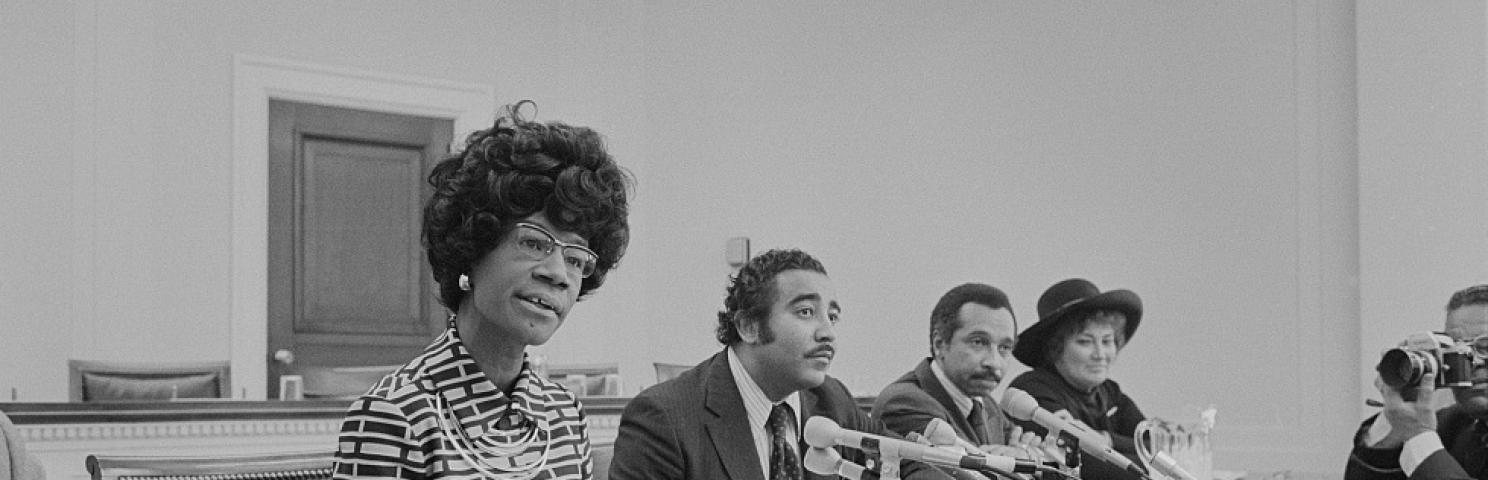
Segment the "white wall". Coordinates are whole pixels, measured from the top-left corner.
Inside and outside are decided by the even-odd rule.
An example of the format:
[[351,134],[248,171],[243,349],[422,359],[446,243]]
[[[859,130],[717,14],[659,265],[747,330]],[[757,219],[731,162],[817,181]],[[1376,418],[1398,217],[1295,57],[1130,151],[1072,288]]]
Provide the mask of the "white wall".
[[1443,329],[1444,308],[1451,293],[1469,285],[1488,282],[1488,222],[1484,221],[1488,206],[1485,170],[1488,165],[1487,118],[1488,73],[1488,9],[1479,1],[1408,3],[1371,1],[1358,4],[1359,121],[1360,285],[1361,362],[1358,371],[1361,381],[1374,379],[1373,367],[1381,351],[1399,342],[1407,332]]
[[0,336],[0,399],[9,400],[14,389],[21,399],[65,398],[65,385],[54,385],[67,374],[64,360],[74,346],[76,326],[92,322],[91,308],[86,305],[93,292],[68,278],[77,263],[92,257],[88,243],[77,240],[82,221],[73,213],[86,197],[74,192],[77,167],[72,163],[83,123],[72,107],[77,96],[74,41],[86,41],[76,31],[72,9],[43,2],[7,2],[0,6],[0,83],[0,158],[5,159],[0,181],[0,287],[0,331],[9,332]]
[[[82,2],[31,2],[6,11],[6,66],[0,90],[8,92],[0,147],[9,159],[3,211],[9,225],[4,236],[3,321],[29,327],[29,336],[4,336],[0,390],[19,389],[19,400],[65,400],[66,358],[190,360],[225,358],[232,347],[229,336],[231,236],[233,55],[248,54],[348,68],[495,85],[502,102],[538,98],[543,118],[580,120],[616,140],[641,137],[641,112],[636,69],[633,11],[603,6],[537,7],[407,3],[385,3],[372,10],[359,3],[305,5],[301,3]],[[616,280],[611,298],[596,300],[593,312],[621,311],[624,318],[636,318],[639,307],[623,302],[626,281]],[[636,142],[612,141],[615,153],[640,172],[646,163]]]
[[[1358,403],[1357,386],[1345,375],[1354,359],[1353,216],[1352,42],[1348,11],[1315,5],[1206,4],[1153,7],[1021,3],[821,11],[816,5],[744,5],[651,14],[647,64],[655,66],[653,169],[648,188],[664,196],[665,234],[644,248],[664,251],[678,259],[646,264],[655,276],[658,330],[679,333],[652,339],[651,348],[677,360],[695,360],[715,350],[711,344],[677,340],[707,338],[725,270],[719,259],[724,237],[750,235],[758,248],[799,245],[823,258],[846,303],[836,374],[859,392],[873,393],[925,354],[928,313],[939,294],[962,281],[987,281],[1009,291],[1026,325],[1043,288],[1067,276],[1086,275],[1105,287],[1133,288],[1148,301],[1146,320],[1116,374],[1150,414],[1183,417],[1210,403],[1218,405],[1225,448],[1219,464],[1315,466],[1315,458],[1343,458],[1356,413],[1335,406]],[[1295,409],[1276,409],[1277,398],[1311,399]]]
[[[495,86],[499,102],[536,98],[542,117],[594,126],[639,179],[632,248],[609,282],[542,351],[555,363],[620,361],[629,393],[651,383],[650,361],[694,362],[718,350],[711,333],[729,269],[722,260],[725,238],[749,235],[755,248],[801,247],[823,259],[846,306],[835,373],[858,394],[872,394],[924,355],[929,310],[942,291],[965,281],[985,281],[1009,291],[1024,327],[1036,317],[1035,300],[1046,286],[1073,275],[1140,293],[1148,306],[1143,325],[1114,374],[1150,415],[1185,418],[1207,403],[1220,408],[1219,468],[1337,472],[1361,409],[1360,359],[1370,357],[1381,316],[1436,319],[1446,294],[1481,270],[1482,254],[1458,278],[1384,285],[1428,301],[1385,313],[1374,307],[1371,287],[1408,262],[1414,272],[1444,271],[1413,262],[1418,241],[1375,225],[1427,211],[1458,219],[1483,209],[1470,175],[1436,170],[1476,165],[1482,117],[1483,8],[1444,5],[1396,26],[1390,19],[1408,8],[1361,4],[1357,45],[1353,6],[1334,2],[1163,4],[947,2],[934,5],[660,4],[493,5],[478,3],[125,2],[9,3],[0,13],[0,152],[9,167],[0,184],[0,242],[0,323],[25,335],[0,335],[0,389],[18,388],[21,401],[63,400],[66,358],[213,359],[234,348],[229,338],[232,55],[245,54]],[[1404,136],[1389,112],[1427,94],[1441,95],[1438,109],[1421,107],[1414,119],[1452,133],[1450,163],[1406,163],[1395,152],[1439,152]],[[1423,44],[1464,43],[1440,59],[1400,66],[1398,44],[1421,29],[1443,37]],[[1467,256],[1482,227],[1466,224],[1470,235],[1431,238],[1446,263]],[[1459,89],[1443,92],[1410,75],[1464,64]],[[1432,173],[1416,184],[1393,180],[1413,164]],[[1442,179],[1454,182],[1437,196],[1416,195]],[[1476,116],[1439,116],[1461,102]]]

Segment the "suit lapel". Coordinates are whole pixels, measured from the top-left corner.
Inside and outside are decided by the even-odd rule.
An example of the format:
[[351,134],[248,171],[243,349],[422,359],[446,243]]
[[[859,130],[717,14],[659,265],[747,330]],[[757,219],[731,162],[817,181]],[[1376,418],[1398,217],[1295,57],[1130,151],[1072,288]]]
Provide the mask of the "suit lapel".
[[[819,398],[814,394],[813,389],[799,390],[800,415],[801,423],[798,427],[798,433],[804,432],[804,422],[814,416],[826,416],[818,406]],[[838,479],[836,475],[821,476],[803,468],[803,479],[810,480],[825,479]],[[809,447],[804,441],[804,437],[798,439],[798,450],[801,454],[804,466],[805,453]],[[844,455],[844,447],[835,447],[839,455]],[[854,428],[851,426],[844,426],[844,428]]]
[[754,445],[751,427],[748,423],[748,415],[730,369],[726,350],[714,356],[710,362],[710,370],[704,383],[703,392],[706,408],[712,417],[705,420],[704,427],[729,478],[736,480],[749,480],[765,478],[759,464],[759,457]]
[[952,420],[952,425],[960,436],[975,441],[985,437],[986,432],[976,433],[966,417],[959,409],[944,386],[936,376],[930,366],[931,359],[926,358],[915,369],[915,374],[922,389],[947,411]]

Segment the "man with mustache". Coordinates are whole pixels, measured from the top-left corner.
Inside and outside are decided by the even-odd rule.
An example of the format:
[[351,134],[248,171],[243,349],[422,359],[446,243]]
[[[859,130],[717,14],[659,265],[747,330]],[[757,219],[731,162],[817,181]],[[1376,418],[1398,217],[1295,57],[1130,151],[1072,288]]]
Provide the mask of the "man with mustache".
[[[1016,320],[1007,297],[1001,290],[986,284],[968,283],[952,288],[943,295],[932,310],[929,333],[931,356],[920,361],[915,368],[884,388],[875,401],[871,416],[882,421],[889,430],[904,435],[914,432],[923,434],[932,419],[939,419],[953,426],[957,437],[991,454],[1027,458],[1040,442],[1034,432],[1025,433],[1011,422],[989,395],[1001,380],[1012,361],[1011,355],[1016,337]],[[977,478],[979,474],[958,469],[953,472],[956,478]]]
[[[615,480],[673,479],[785,480],[827,478],[803,471],[801,434],[805,418],[824,416],[849,429],[884,435],[883,425],[869,418],[841,383],[825,374],[835,354],[835,326],[841,313],[835,289],[820,262],[800,250],[770,250],[750,260],[731,280],[724,310],[718,313],[717,338],[726,348],[677,377],[646,389],[629,402],[621,418],[609,477]],[[946,478],[939,471],[922,464],[905,462],[902,472],[907,479]],[[837,447],[837,454],[861,466],[866,458],[859,450]]]
[[[1477,285],[1454,293],[1448,302],[1444,333],[1459,343],[1469,343],[1473,348],[1470,386],[1452,388],[1455,404],[1433,412],[1434,374],[1423,375],[1417,386],[1398,390],[1376,379],[1376,385],[1384,399],[1384,407],[1380,415],[1364,422],[1356,435],[1345,473],[1346,480],[1420,479],[1469,479],[1488,480],[1488,285]],[[1419,346],[1414,335],[1408,346]],[[1434,346],[1436,342],[1428,339],[1427,345]]]

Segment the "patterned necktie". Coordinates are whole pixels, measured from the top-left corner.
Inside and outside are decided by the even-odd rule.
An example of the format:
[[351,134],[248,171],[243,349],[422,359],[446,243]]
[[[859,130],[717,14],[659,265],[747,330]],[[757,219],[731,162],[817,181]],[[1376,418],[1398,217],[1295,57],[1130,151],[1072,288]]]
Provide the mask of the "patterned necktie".
[[771,436],[771,449],[769,461],[770,472],[768,474],[768,480],[800,480],[802,476],[801,466],[797,451],[797,442],[789,427],[790,423],[795,421],[795,417],[791,408],[787,403],[782,402],[773,406],[766,424],[767,430]]
[[984,445],[989,443],[986,430],[984,411],[981,402],[974,399],[970,414],[968,416],[968,421],[972,430],[973,440],[979,445]]

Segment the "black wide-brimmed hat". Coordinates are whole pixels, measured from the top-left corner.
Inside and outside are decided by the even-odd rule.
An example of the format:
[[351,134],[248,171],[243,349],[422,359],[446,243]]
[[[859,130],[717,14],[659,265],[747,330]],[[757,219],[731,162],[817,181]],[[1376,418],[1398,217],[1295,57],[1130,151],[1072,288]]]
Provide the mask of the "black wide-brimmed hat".
[[1125,336],[1127,343],[1132,338],[1141,320],[1142,310],[1141,300],[1135,293],[1128,290],[1113,290],[1102,292],[1090,281],[1078,278],[1057,282],[1043,293],[1038,302],[1039,321],[1019,334],[1013,354],[1023,364],[1036,367],[1044,361],[1044,350],[1049,339],[1060,323],[1077,318],[1076,313],[1098,310],[1112,310],[1124,313],[1126,317]]

